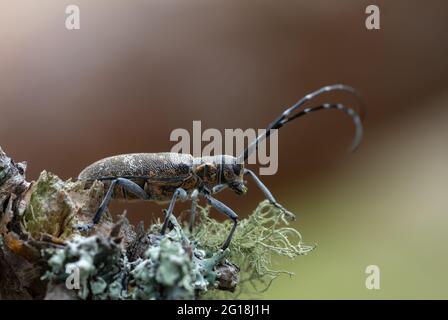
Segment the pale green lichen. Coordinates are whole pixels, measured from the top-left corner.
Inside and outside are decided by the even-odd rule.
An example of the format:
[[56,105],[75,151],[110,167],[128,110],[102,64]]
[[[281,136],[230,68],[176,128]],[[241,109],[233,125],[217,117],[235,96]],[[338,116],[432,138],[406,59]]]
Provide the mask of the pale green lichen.
[[[238,291],[234,295],[244,292],[249,293],[265,291],[273,280],[281,274],[292,275],[290,271],[273,269],[272,262],[273,256],[284,256],[291,258],[306,254],[313,250],[315,246],[305,245],[298,230],[289,226],[282,211],[266,201],[261,202],[254,212],[245,219],[242,219],[239,223],[229,248],[229,259],[240,268],[241,272]],[[192,237],[197,241],[204,250],[211,252],[219,248],[231,228],[231,221],[226,221],[221,223],[208,216],[208,208],[201,208],[201,222]]]
[[[164,237],[153,235],[152,244],[147,250],[142,258],[129,262],[124,251],[113,240],[97,236],[82,238],[71,241],[63,248],[49,249],[43,253],[48,256],[49,269],[42,279],[58,283],[65,282],[69,274],[77,269],[79,285],[78,297],[83,299],[194,299],[210,288],[214,288],[216,279],[215,266],[224,259],[225,255],[222,251],[207,259],[205,252],[194,247],[186,246],[183,233],[178,225]],[[192,252],[187,252],[186,248],[191,248]]]
[[[214,267],[226,257],[224,253],[220,252],[207,259],[204,251],[194,246],[185,246],[185,239],[182,229],[176,224],[174,229],[164,237],[156,241],[145,253],[144,258],[134,262],[132,267],[130,285],[133,289],[130,290],[132,299],[194,299],[209,289],[215,287],[216,275]],[[191,253],[187,252],[185,248],[191,248]]]
[[173,229],[163,237],[159,235],[160,224],[152,225],[148,234],[150,244],[143,256],[130,263],[123,249],[110,238],[96,236],[69,241],[66,247],[47,250],[49,270],[43,278],[56,283],[65,281],[67,268],[71,271],[78,267],[81,289],[77,292],[80,299],[190,299],[201,298],[206,299],[223,297],[217,290],[220,266],[237,266],[240,270],[240,277],[232,280],[238,282],[238,291],[229,294],[234,296],[253,287],[252,291],[260,291],[267,288],[272,280],[281,274],[291,274],[287,271],[273,269],[272,264],[273,256],[279,255],[291,258],[306,254],[315,247],[303,245],[299,231],[288,226],[281,211],[265,201],[261,203],[251,216],[240,221],[229,248],[224,253],[220,248],[231,227],[229,222],[218,222],[208,216],[208,208],[200,208],[201,218],[192,235],[187,233],[188,228],[183,228],[172,218]]
[[44,280],[49,280],[55,283],[64,283],[67,279],[69,275],[74,275],[73,281],[78,281],[79,285],[78,296],[82,299],[93,298],[102,299],[100,298],[121,299],[124,289],[121,284],[124,276],[125,256],[124,258],[120,247],[111,240],[93,236],[94,237],[81,238],[68,242],[64,248],[48,249],[43,254],[49,257],[48,261],[49,269],[42,278]]

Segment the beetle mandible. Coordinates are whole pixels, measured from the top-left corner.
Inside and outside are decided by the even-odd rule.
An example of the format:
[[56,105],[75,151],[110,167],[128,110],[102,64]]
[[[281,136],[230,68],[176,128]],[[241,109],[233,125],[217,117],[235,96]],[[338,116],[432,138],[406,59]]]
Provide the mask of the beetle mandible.
[[277,202],[269,190],[261,181],[253,171],[245,168],[244,163],[257,148],[259,142],[269,137],[272,129],[279,129],[287,123],[302,116],[316,111],[328,109],[337,109],[343,111],[351,117],[355,125],[355,135],[352,145],[353,151],[359,145],[363,132],[362,120],[358,112],[339,103],[330,103],[322,104],[295,112],[307,102],[317,96],[330,91],[345,91],[355,95],[361,108],[363,106],[358,94],[352,87],[340,84],[323,87],[305,96],[292,106],[284,111],[281,115],[268,126],[264,133],[260,135],[237,157],[226,155],[209,156],[198,158],[188,154],[172,153],[140,153],[119,155],[106,158],[98,161],[88,166],[79,174],[78,179],[87,181],[86,188],[96,180],[102,181],[107,191],[90,224],[77,226],[80,231],[88,231],[99,222],[111,199],[127,200],[138,199],[163,203],[169,203],[161,230],[161,235],[165,234],[169,220],[177,200],[192,200],[190,229],[192,228],[195,217],[197,203],[200,197],[205,198],[210,205],[225,215],[234,222],[230,232],[222,246],[223,251],[228,247],[237,226],[238,216],[233,210],[213,196],[228,187],[239,195],[245,194],[247,190],[244,180],[244,176],[250,176],[272,205],[278,208],[289,218],[294,219],[294,215]]

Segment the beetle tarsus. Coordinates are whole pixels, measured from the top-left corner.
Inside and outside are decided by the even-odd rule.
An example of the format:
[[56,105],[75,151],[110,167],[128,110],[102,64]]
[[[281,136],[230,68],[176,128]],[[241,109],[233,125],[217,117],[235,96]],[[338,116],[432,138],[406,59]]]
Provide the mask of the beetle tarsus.
[[292,220],[296,220],[296,215],[293,213],[284,208],[283,206],[276,202],[274,203],[271,202],[272,205],[281,210],[281,211],[288,219]]
[[295,215],[289,211],[284,208],[283,206],[278,203],[269,190],[262,182],[254,172],[248,169],[245,169],[244,174],[246,175],[250,175],[256,184],[266,197],[272,205],[281,210],[284,215],[288,218],[292,220],[295,220]]
[[79,224],[75,226],[76,229],[81,232],[88,232],[92,230],[94,226],[94,223],[88,223],[86,224]]

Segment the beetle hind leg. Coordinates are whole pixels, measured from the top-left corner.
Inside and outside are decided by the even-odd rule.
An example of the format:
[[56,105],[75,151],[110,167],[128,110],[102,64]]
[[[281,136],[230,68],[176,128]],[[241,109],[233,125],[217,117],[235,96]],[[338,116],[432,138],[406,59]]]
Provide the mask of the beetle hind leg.
[[91,230],[95,224],[99,222],[104,212],[107,208],[113,196],[113,193],[116,186],[119,186],[143,200],[148,200],[149,196],[139,185],[132,181],[128,179],[122,178],[118,178],[111,181],[108,191],[104,197],[100,206],[97,210],[93,219],[91,223],[75,226],[80,231],[85,232]]

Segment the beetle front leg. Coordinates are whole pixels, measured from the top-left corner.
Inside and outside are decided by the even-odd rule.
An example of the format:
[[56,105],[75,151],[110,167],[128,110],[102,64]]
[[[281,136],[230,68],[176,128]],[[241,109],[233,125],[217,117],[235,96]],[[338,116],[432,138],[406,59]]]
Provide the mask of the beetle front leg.
[[188,196],[185,190],[181,188],[177,188],[173,195],[168,208],[165,215],[164,222],[161,229],[161,235],[164,235],[166,231],[168,224],[170,216],[173,212],[175,203],[178,197],[179,197],[183,200],[187,200]]
[[117,185],[121,186],[128,191],[132,193],[138,197],[144,200],[150,199],[148,195],[139,185],[132,181],[127,179],[122,178],[118,178],[111,181],[109,188],[100,206],[97,210],[93,219],[92,218],[92,222],[84,225],[79,225],[75,227],[81,231],[88,231],[93,228],[93,226],[99,222],[104,212],[108,206],[112,198],[114,190]]
[[253,171],[246,169],[245,168],[244,175],[249,174],[255,182],[260,189],[264,194],[271,204],[280,209],[284,214],[290,218],[290,219],[295,220],[295,215],[287,210],[281,205],[278,203],[269,190],[261,181]]
[[219,184],[212,188],[212,192],[210,193],[214,194],[218,193],[226,189],[227,187],[228,189],[228,184]]
[[207,194],[205,197],[212,206],[220,212],[224,214],[228,217],[233,221],[233,225],[231,230],[229,234],[222,247],[222,250],[226,250],[228,247],[232,239],[234,233],[237,226],[238,219],[238,215],[230,208],[223,203]]

